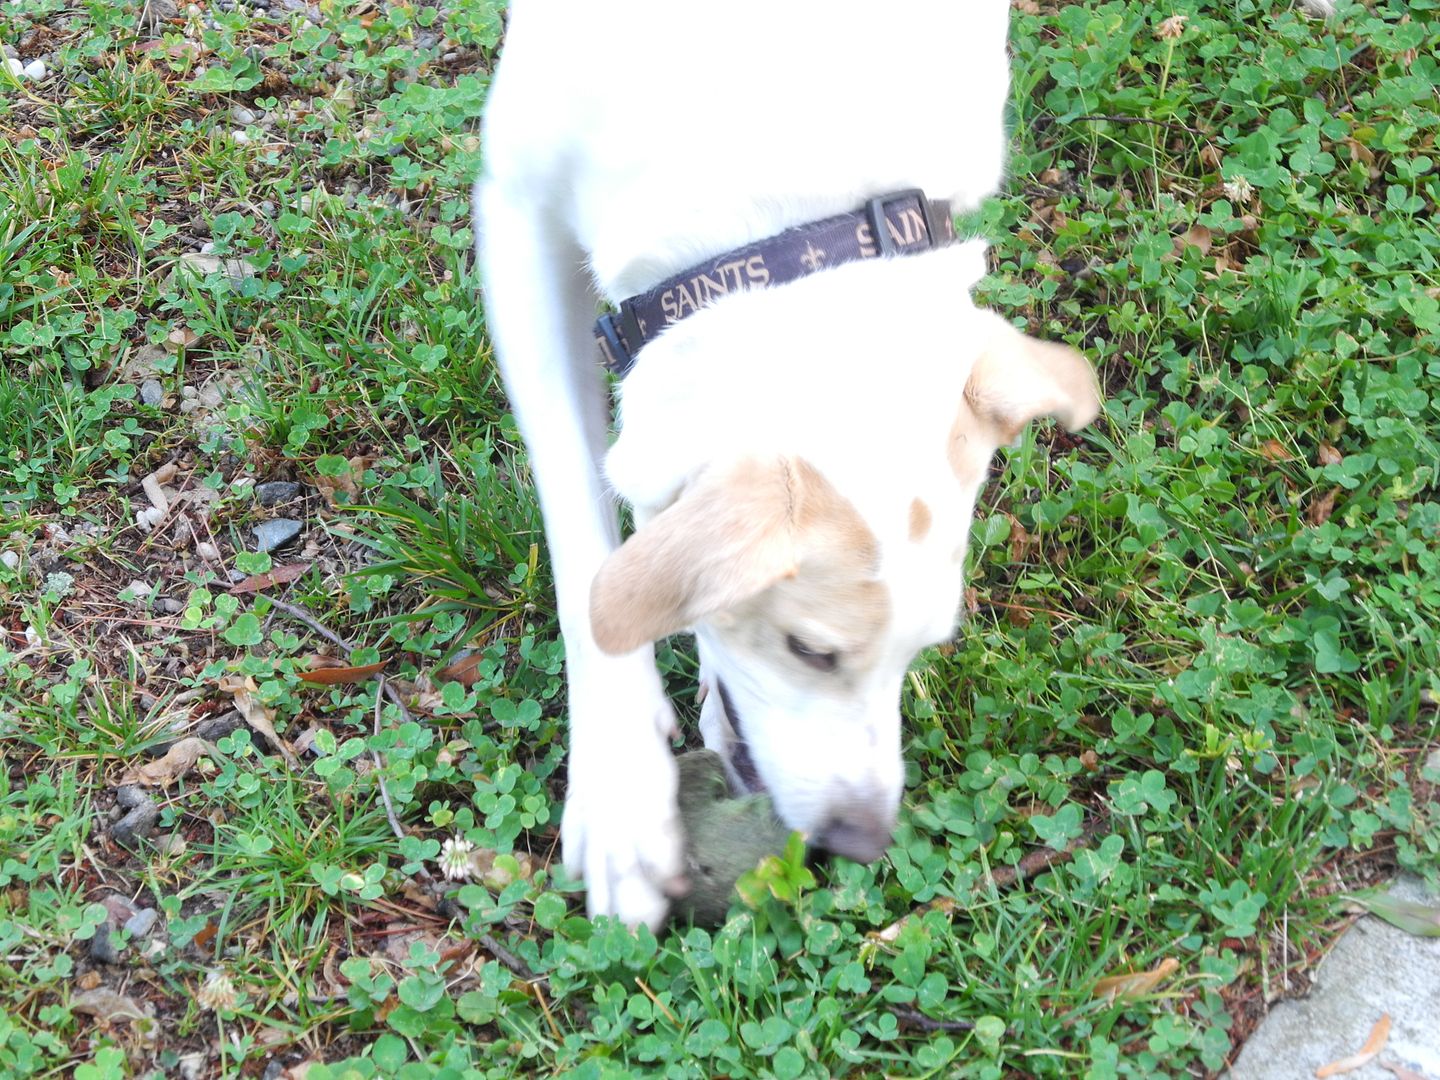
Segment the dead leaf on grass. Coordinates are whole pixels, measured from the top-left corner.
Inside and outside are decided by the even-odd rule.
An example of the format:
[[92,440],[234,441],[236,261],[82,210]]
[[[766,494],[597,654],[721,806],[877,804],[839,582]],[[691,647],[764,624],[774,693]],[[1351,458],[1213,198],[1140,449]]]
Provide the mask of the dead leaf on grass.
[[1277,440],[1272,438],[1264,441],[1259,448],[1259,453],[1270,461],[1291,461],[1295,457]]
[[281,754],[292,767],[299,765],[289,745],[277,735],[273,725],[273,712],[265,708],[256,698],[258,688],[252,677],[232,675],[221,679],[218,686],[221,691],[232,695],[236,708],[249,726],[266,738]]
[[1174,243],[1174,255],[1182,255],[1187,247],[1193,247],[1198,249],[1202,257],[1209,255],[1213,245],[1213,239],[1211,231],[1207,226],[1197,224],[1190,227],[1186,232],[1175,238]]
[[1391,1017],[1386,1013],[1377,1021],[1364,1045],[1359,1052],[1317,1068],[1315,1074],[1317,1080],[1349,1072],[1360,1068],[1376,1057],[1384,1047],[1389,1035],[1391,1024]]
[[1312,500],[1307,509],[1307,520],[1313,525],[1323,525],[1332,514],[1340,489],[1336,487],[1317,499]]
[[1357,902],[1373,914],[1409,934],[1425,937],[1440,937],[1440,908],[1387,895],[1364,898],[1356,898]]
[[233,595],[259,592],[277,585],[289,583],[303,576],[313,566],[312,562],[305,562],[278,566],[267,572],[249,576],[231,586],[229,592]]
[[200,335],[187,327],[180,327],[170,332],[164,340],[164,346],[168,352],[177,353],[192,347],[200,341]]
[[1092,992],[1094,997],[1107,999],[1111,1001],[1132,1001],[1153,992],[1159,984],[1175,972],[1179,966],[1179,961],[1172,957],[1167,957],[1149,971],[1105,977],[1097,981]]
[[164,787],[168,786],[190,771],[204,754],[214,752],[214,747],[204,739],[192,736],[179,740],[159,759],[142,766],[133,767],[126,772],[121,783]]
[[[422,674],[413,682],[393,679],[389,680],[389,685],[395,689],[411,712],[431,716],[445,709],[445,702],[442,694],[436,689],[428,676]],[[474,712],[462,713],[448,713],[459,718],[473,716]]]
[[1337,448],[1327,443],[1322,443],[1319,448],[1317,458],[1320,465],[1324,466],[1334,464],[1340,464],[1343,460],[1343,456]]
[[479,666],[484,657],[483,652],[466,650],[448,665],[440,670],[435,676],[437,683],[456,682],[467,688],[475,684],[479,677]]
[[348,470],[341,476],[317,475],[314,480],[315,487],[323,494],[330,506],[335,507],[337,503],[336,494],[342,493],[351,498],[358,496],[365,472],[373,462],[373,456],[359,455],[348,459]]
[[70,1001],[71,1011],[94,1016],[102,1022],[131,1021],[151,1021],[153,1017],[149,1009],[133,999],[108,988],[101,987],[83,992],[72,997]]
[[314,654],[308,658],[310,670],[297,673],[298,677],[307,682],[325,685],[331,685],[363,682],[383,670],[388,663],[386,659],[371,664],[358,666],[348,666],[333,657]]

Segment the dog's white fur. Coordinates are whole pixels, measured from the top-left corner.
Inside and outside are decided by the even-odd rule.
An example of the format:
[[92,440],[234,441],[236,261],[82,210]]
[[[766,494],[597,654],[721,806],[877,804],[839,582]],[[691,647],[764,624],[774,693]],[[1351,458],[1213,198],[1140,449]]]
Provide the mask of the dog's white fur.
[[[985,268],[977,244],[839,266],[789,284],[724,297],[648,344],[622,390],[622,434],[608,450],[609,403],[591,334],[597,296],[616,302],[705,259],[895,189],[917,187],[968,210],[998,186],[1003,166],[1009,0],[894,0],[882,6],[849,2],[734,0],[709,5],[641,0],[516,0],[484,121],[486,167],[474,196],[490,331],[530,458],[546,524],[568,661],[571,755],[562,837],[566,865],[586,878],[590,912],[657,926],[682,879],[670,708],[654,666],[653,639],[686,628],[697,632],[704,686],[725,685],[756,768],[787,823],[862,859],[879,853],[894,821],[903,783],[898,706],[902,678],[917,650],[954,632],[968,524],[989,457],[1031,418],[1049,413],[1078,428],[1098,407],[1088,367],[1073,351],[1034,342],[971,303],[968,293]],[[730,756],[736,733],[718,693],[708,694],[701,716],[706,744]],[[602,461],[614,491],[633,507],[638,531],[622,548]],[[832,672],[786,650],[790,637],[837,658]]]

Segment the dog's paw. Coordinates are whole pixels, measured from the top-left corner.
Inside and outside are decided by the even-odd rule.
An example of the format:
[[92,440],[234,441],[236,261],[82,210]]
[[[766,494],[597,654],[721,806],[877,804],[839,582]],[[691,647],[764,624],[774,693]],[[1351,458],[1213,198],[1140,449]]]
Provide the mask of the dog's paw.
[[611,915],[634,927],[643,923],[656,931],[664,921],[673,897],[681,895],[688,889],[683,872],[683,833],[677,805],[678,772],[674,756],[662,741],[649,738],[620,754],[572,755],[569,787],[561,827],[564,863],[569,874],[585,879],[589,916]]

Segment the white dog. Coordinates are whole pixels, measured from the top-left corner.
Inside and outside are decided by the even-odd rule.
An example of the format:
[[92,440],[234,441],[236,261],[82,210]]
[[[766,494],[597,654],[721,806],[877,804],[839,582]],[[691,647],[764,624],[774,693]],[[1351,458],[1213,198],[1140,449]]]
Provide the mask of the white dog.
[[[699,638],[705,743],[725,756],[734,783],[770,793],[783,820],[828,850],[868,862],[887,848],[903,786],[899,705],[902,680],[917,651],[954,633],[971,512],[993,451],[1042,414],[1078,429],[1099,410],[1092,369],[1076,351],[1030,339],[968,297],[985,268],[980,245],[951,243],[951,213],[971,209],[997,187],[1003,170],[1009,0],[893,0],[881,6],[835,0],[728,0],[714,5],[655,0],[516,0],[484,121],[485,169],[474,196],[490,333],[529,453],[546,526],[567,650],[571,744],[562,838],[565,865],[586,879],[590,912],[657,926],[684,883],[672,750],[673,716],[654,663],[653,641],[686,629]],[[635,364],[621,385],[623,431],[609,447],[610,407],[595,331],[598,301],[621,306],[600,328],[612,370]],[[638,530],[622,545],[612,490],[631,505]]]

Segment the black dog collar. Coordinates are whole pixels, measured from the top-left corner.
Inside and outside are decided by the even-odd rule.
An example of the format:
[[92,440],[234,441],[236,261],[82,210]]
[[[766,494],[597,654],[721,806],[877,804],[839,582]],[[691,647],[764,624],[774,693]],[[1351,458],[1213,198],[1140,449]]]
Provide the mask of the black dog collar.
[[638,350],[667,326],[694,313],[717,297],[746,289],[784,283],[832,266],[852,261],[929,250],[956,239],[949,201],[929,199],[917,188],[872,198],[858,211],[796,226],[770,238],[728,252],[673,277],[647,292],[621,301],[618,311],[602,316],[596,323],[596,335],[605,367],[621,379],[632,369]]

